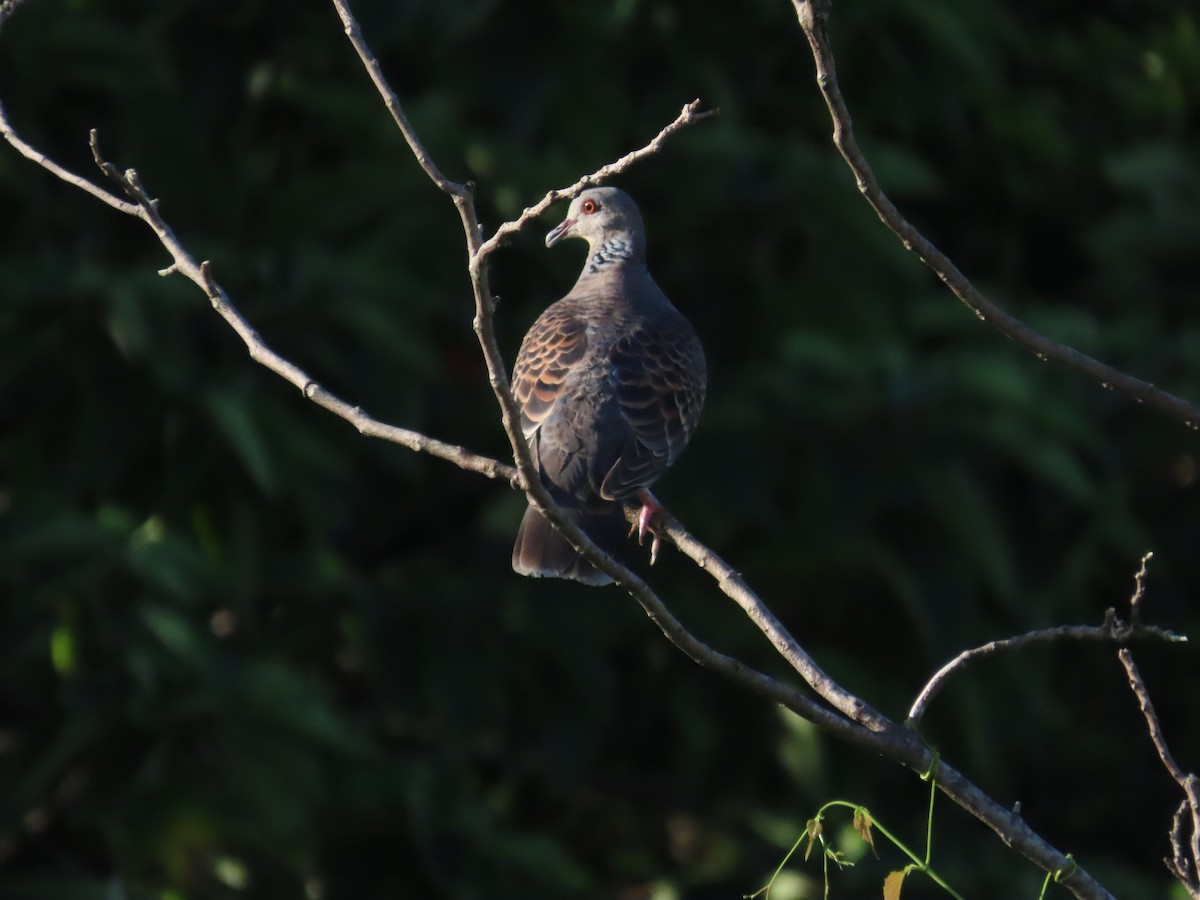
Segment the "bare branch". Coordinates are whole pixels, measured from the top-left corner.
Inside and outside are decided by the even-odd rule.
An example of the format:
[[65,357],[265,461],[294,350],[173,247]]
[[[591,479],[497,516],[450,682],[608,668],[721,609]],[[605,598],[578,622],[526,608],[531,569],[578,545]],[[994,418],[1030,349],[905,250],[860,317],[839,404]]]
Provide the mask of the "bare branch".
[[1134,640],[1148,639],[1176,643],[1187,642],[1187,637],[1155,626],[1141,625],[1140,620],[1141,605],[1148,562],[1154,554],[1148,551],[1142,558],[1139,569],[1135,576],[1135,590],[1130,599],[1131,613],[1129,623],[1121,622],[1114,609],[1107,610],[1102,624],[1098,626],[1068,625],[1036,630],[1022,635],[989,642],[981,646],[964,651],[941,667],[924,686],[909,710],[907,722],[914,726],[920,722],[932,701],[941,691],[952,676],[971,662],[1003,651],[1016,650],[1035,644],[1066,640],[1089,641],[1124,644]]
[[1172,848],[1172,856],[1164,859],[1167,868],[1181,883],[1194,900],[1200,900],[1200,861],[1197,862],[1194,851],[1190,861],[1185,850],[1186,839],[1184,834],[1188,818],[1192,819],[1193,825],[1192,832],[1194,836],[1197,832],[1194,813],[1195,805],[1191,800],[1185,797],[1178,806],[1173,817],[1172,826],[1169,836]]
[[[787,630],[761,599],[746,583],[740,574],[711,549],[692,536],[680,522],[664,510],[665,520],[663,530],[678,549],[714,578],[722,591],[739,605],[755,625],[768,639],[776,650],[816,693],[845,715],[875,732],[889,732],[896,725],[860,698],[852,694],[827,675]],[[637,512],[630,512],[632,522]]]
[[1114,610],[1108,610],[1104,623],[1098,626],[1066,625],[1037,630],[1024,634],[991,642],[962,652],[939,669],[924,686],[909,710],[908,722],[915,725],[922,719],[929,705],[945,686],[953,675],[972,662],[1004,651],[1017,650],[1036,644],[1067,640],[1112,643],[1125,643],[1132,640],[1149,639],[1175,643],[1186,642],[1188,637],[1154,626],[1127,624],[1116,618]]
[[1135,575],[1135,588],[1130,600],[1131,613],[1130,618],[1133,625],[1139,624],[1141,616],[1141,603],[1144,596],[1148,562],[1153,558],[1153,551],[1147,551],[1141,559],[1139,569]]
[[642,159],[658,152],[667,138],[682,128],[716,114],[716,109],[700,111],[701,100],[697,99],[685,105],[675,120],[667,125],[645,146],[628,154],[588,175],[584,176],[568,187],[550,191],[534,206],[526,208],[516,220],[502,224],[491,237],[480,246],[477,256],[471,260],[473,265],[484,259],[512,235],[520,230],[533,219],[539,217],[555,202],[573,197],[587,187],[599,183],[621,172]]
[[1037,332],[992,302],[956,267],[952,261],[904,217],[882,189],[871,167],[856,142],[850,115],[838,84],[833,55],[826,28],[830,0],[792,0],[800,25],[808,40],[815,61],[817,82],[833,120],[833,141],[856,178],[858,188],[884,224],[898,237],[906,248],[916,254],[976,316],[1040,358],[1060,363],[1091,379],[1104,388],[1115,390],[1138,402],[1147,405],[1195,430],[1200,429],[1200,408],[1188,401],[1099,361],[1070,346],[1058,343]]
[[[82,190],[120,212],[140,218],[141,214],[138,205],[125,201],[59,165],[24,141],[15,131],[2,104],[0,104],[0,135],[24,156],[65,182]],[[4,10],[5,15],[11,14],[12,6]]]
[[367,72],[418,162],[429,177],[439,189],[455,197],[470,194],[470,188],[446,178],[427,152],[402,108],[399,98],[387,83],[380,65],[363,38],[360,27],[344,0],[331,0],[342,22],[346,35],[359,56]]
[[[417,432],[382,423],[328,391],[301,369],[273,351],[231,302],[226,292],[213,277],[209,262],[197,262],[182,244],[159,211],[158,202],[149,195],[134,169],[122,173],[102,156],[97,133],[93,128],[89,141],[95,161],[104,174],[119,185],[134,202],[122,201],[47,160],[43,166],[63,180],[103,200],[115,209],[142,220],[152,229],[173,259],[172,264],[158,271],[160,275],[181,274],[203,290],[214,309],[243,340],[251,358],[301,390],[305,397],[349,422],[362,434],[391,441],[418,452],[424,452],[491,478],[515,479],[518,475],[512,466]],[[5,137],[23,144],[5,120]],[[34,150],[32,159],[46,158]]]
[[[1148,732],[1164,768],[1185,794],[1185,798],[1176,812],[1170,834],[1174,857],[1167,860],[1168,867],[1193,897],[1200,897],[1200,779],[1196,774],[1185,773],[1174,758],[1168,746],[1147,688],[1128,648],[1120,648],[1118,655],[1145,720]],[[1190,815],[1191,831],[1189,852],[1185,854],[1184,821]]]

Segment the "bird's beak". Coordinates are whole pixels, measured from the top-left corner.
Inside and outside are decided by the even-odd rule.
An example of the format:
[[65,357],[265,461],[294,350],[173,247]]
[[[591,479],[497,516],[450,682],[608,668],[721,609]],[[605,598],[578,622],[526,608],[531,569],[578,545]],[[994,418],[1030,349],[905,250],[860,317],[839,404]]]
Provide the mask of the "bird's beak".
[[545,239],[545,244],[547,248],[551,247],[560,240],[569,235],[577,222],[576,218],[567,218],[548,233]]

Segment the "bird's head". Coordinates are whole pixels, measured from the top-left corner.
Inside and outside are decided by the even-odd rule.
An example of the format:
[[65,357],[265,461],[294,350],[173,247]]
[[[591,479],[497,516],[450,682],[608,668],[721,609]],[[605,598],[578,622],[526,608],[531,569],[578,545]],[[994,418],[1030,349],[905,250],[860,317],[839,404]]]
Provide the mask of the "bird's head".
[[576,237],[585,239],[591,248],[598,249],[615,240],[623,242],[635,258],[644,258],[644,233],[641,215],[636,204],[626,193],[615,187],[601,187],[585,190],[571,202],[565,219],[547,234],[545,242],[548,248],[565,238]]

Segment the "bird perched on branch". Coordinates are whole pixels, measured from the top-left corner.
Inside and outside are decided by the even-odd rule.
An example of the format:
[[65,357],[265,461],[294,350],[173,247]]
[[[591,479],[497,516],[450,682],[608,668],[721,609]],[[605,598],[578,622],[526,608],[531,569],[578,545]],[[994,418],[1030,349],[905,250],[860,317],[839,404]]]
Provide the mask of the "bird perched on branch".
[[[521,424],[541,481],[561,508],[607,553],[618,552],[627,535],[623,503],[642,504],[637,527],[640,542],[648,530],[654,533],[650,562],[656,558],[659,540],[654,530],[661,507],[647,489],[683,451],[697,426],[706,391],[706,360],[693,328],[653,281],[646,268],[644,227],[638,207],[628,195],[613,186],[586,190],[571,202],[565,219],[546,236],[547,248],[568,237],[580,237],[589,243],[589,257],[571,292],[545,310],[524,337],[513,372],[512,387],[521,412]],[[583,559],[532,504],[524,513],[511,558],[515,572],[536,577],[561,577],[599,586],[612,580]]]

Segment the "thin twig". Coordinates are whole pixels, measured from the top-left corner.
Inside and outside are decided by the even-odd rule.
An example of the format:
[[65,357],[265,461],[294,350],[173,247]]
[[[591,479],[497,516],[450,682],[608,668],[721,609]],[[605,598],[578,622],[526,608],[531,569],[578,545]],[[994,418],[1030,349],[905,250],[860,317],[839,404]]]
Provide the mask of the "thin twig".
[[1139,569],[1135,575],[1135,588],[1130,600],[1131,611],[1130,616],[1131,624],[1135,626],[1141,623],[1141,603],[1144,596],[1148,562],[1153,558],[1153,551],[1147,551],[1141,559]]
[[127,202],[91,182],[87,179],[72,172],[59,165],[23,140],[15,131],[2,104],[0,104],[0,134],[12,146],[25,157],[53,174],[61,180],[76,187],[120,212],[136,217],[141,218],[140,208],[136,204]]
[[502,224],[490,238],[482,243],[471,264],[477,265],[511,236],[520,230],[533,219],[539,217],[554,203],[560,200],[572,198],[588,186],[599,183],[646,157],[658,153],[666,139],[685,126],[696,123],[717,113],[715,109],[700,111],[701,101],[697,99],[685,105],[674,121],[663,127],[649,143],[588,175],[584,176],[568,187],[550,191],[537,203],[523,210],[517,219]]
[[903,216],[883,190],[855,139],[851,118],[838,84],[833,55],[826,28],[829,0],[792,0],[802,29],[808,39],[816,67],[817,82],[833,120],[833,141],[854,175],[860,191],[882,221],[901,241],[906,248],[917,255],[977,317],[1042,359],[1063,364],[1108,389],[1115,390],[1172,418],[1195,430],[1200,429],[1200,408],[1186,400],[1097,360],[1070,346],[1056,342],[1039,333],[992,302],[956,267],[952,261]]
[[446,178],[423,146],[402,107],[397,96],[388,85],[378,61],[362,37],[361,28],[351,12],[347,3],[335,0],[333,4],[341,20],[346,34],[385,103],[394,120],[418,162],[429,177],[439,189],[455,197],[469,192],[469,187]]
[[950,678],[970,663],[1001,652],[1020,649],[1036,644],[1068,640],[1113,643],[1126,643],[1133,640],[1151,639],[1174,643],[1186,642],[1188,637],[1155,626],[1139,625],[1123,622],[1115,616],[1115,611],[1110,609],[1106,614],[1104,623],[1097,626],[1067,625],[1041,629],[1013,637],[993,641],[962,652],[940,668],[924,686],[910,708],[907,721],[914,725],[920,722],[932,701],[946,685]]
[[[1167,861],[1169,867],[1193,897],[1200,895],[1200,779],[1194,774],[1184,772],[1175,759],[1168,746],[1147,688],[1128,648],[1120,648],[1118,655],[1126,673],[1131,689],[1137,700],[1146,723],[1148,733],[1164,768],[1185,794],[1185,799],[1176,814],[1171,834],[1174,858]],[[1187,814],[1191,817],[1190,861],[1186,859],[1184,852],[1183,823]]]
[[1187,642],[1187,637],[1155,626],[1145,626],[1140,623],[1141,603],[1144,595],[1148,561],[1153,557],[1153,551],[1147,551],[1141,559],[1139,568],[1134,577],[1134,591],[1130,598],[1130,623],[1122,622],[1111,608],[1106,611],[1103,623],[1098,626],[1058,626],[988,643],[961,653],[938,670],[925,685],[910,708],[906,722],[914,726],[920,722],[933,699],[937,696],[953,674],[973,661],[1003,651],[1019,649],[1032,644],[1064,640],[1099,641],[1125,644],[1133,640],[1152,639],[1175,643]]

